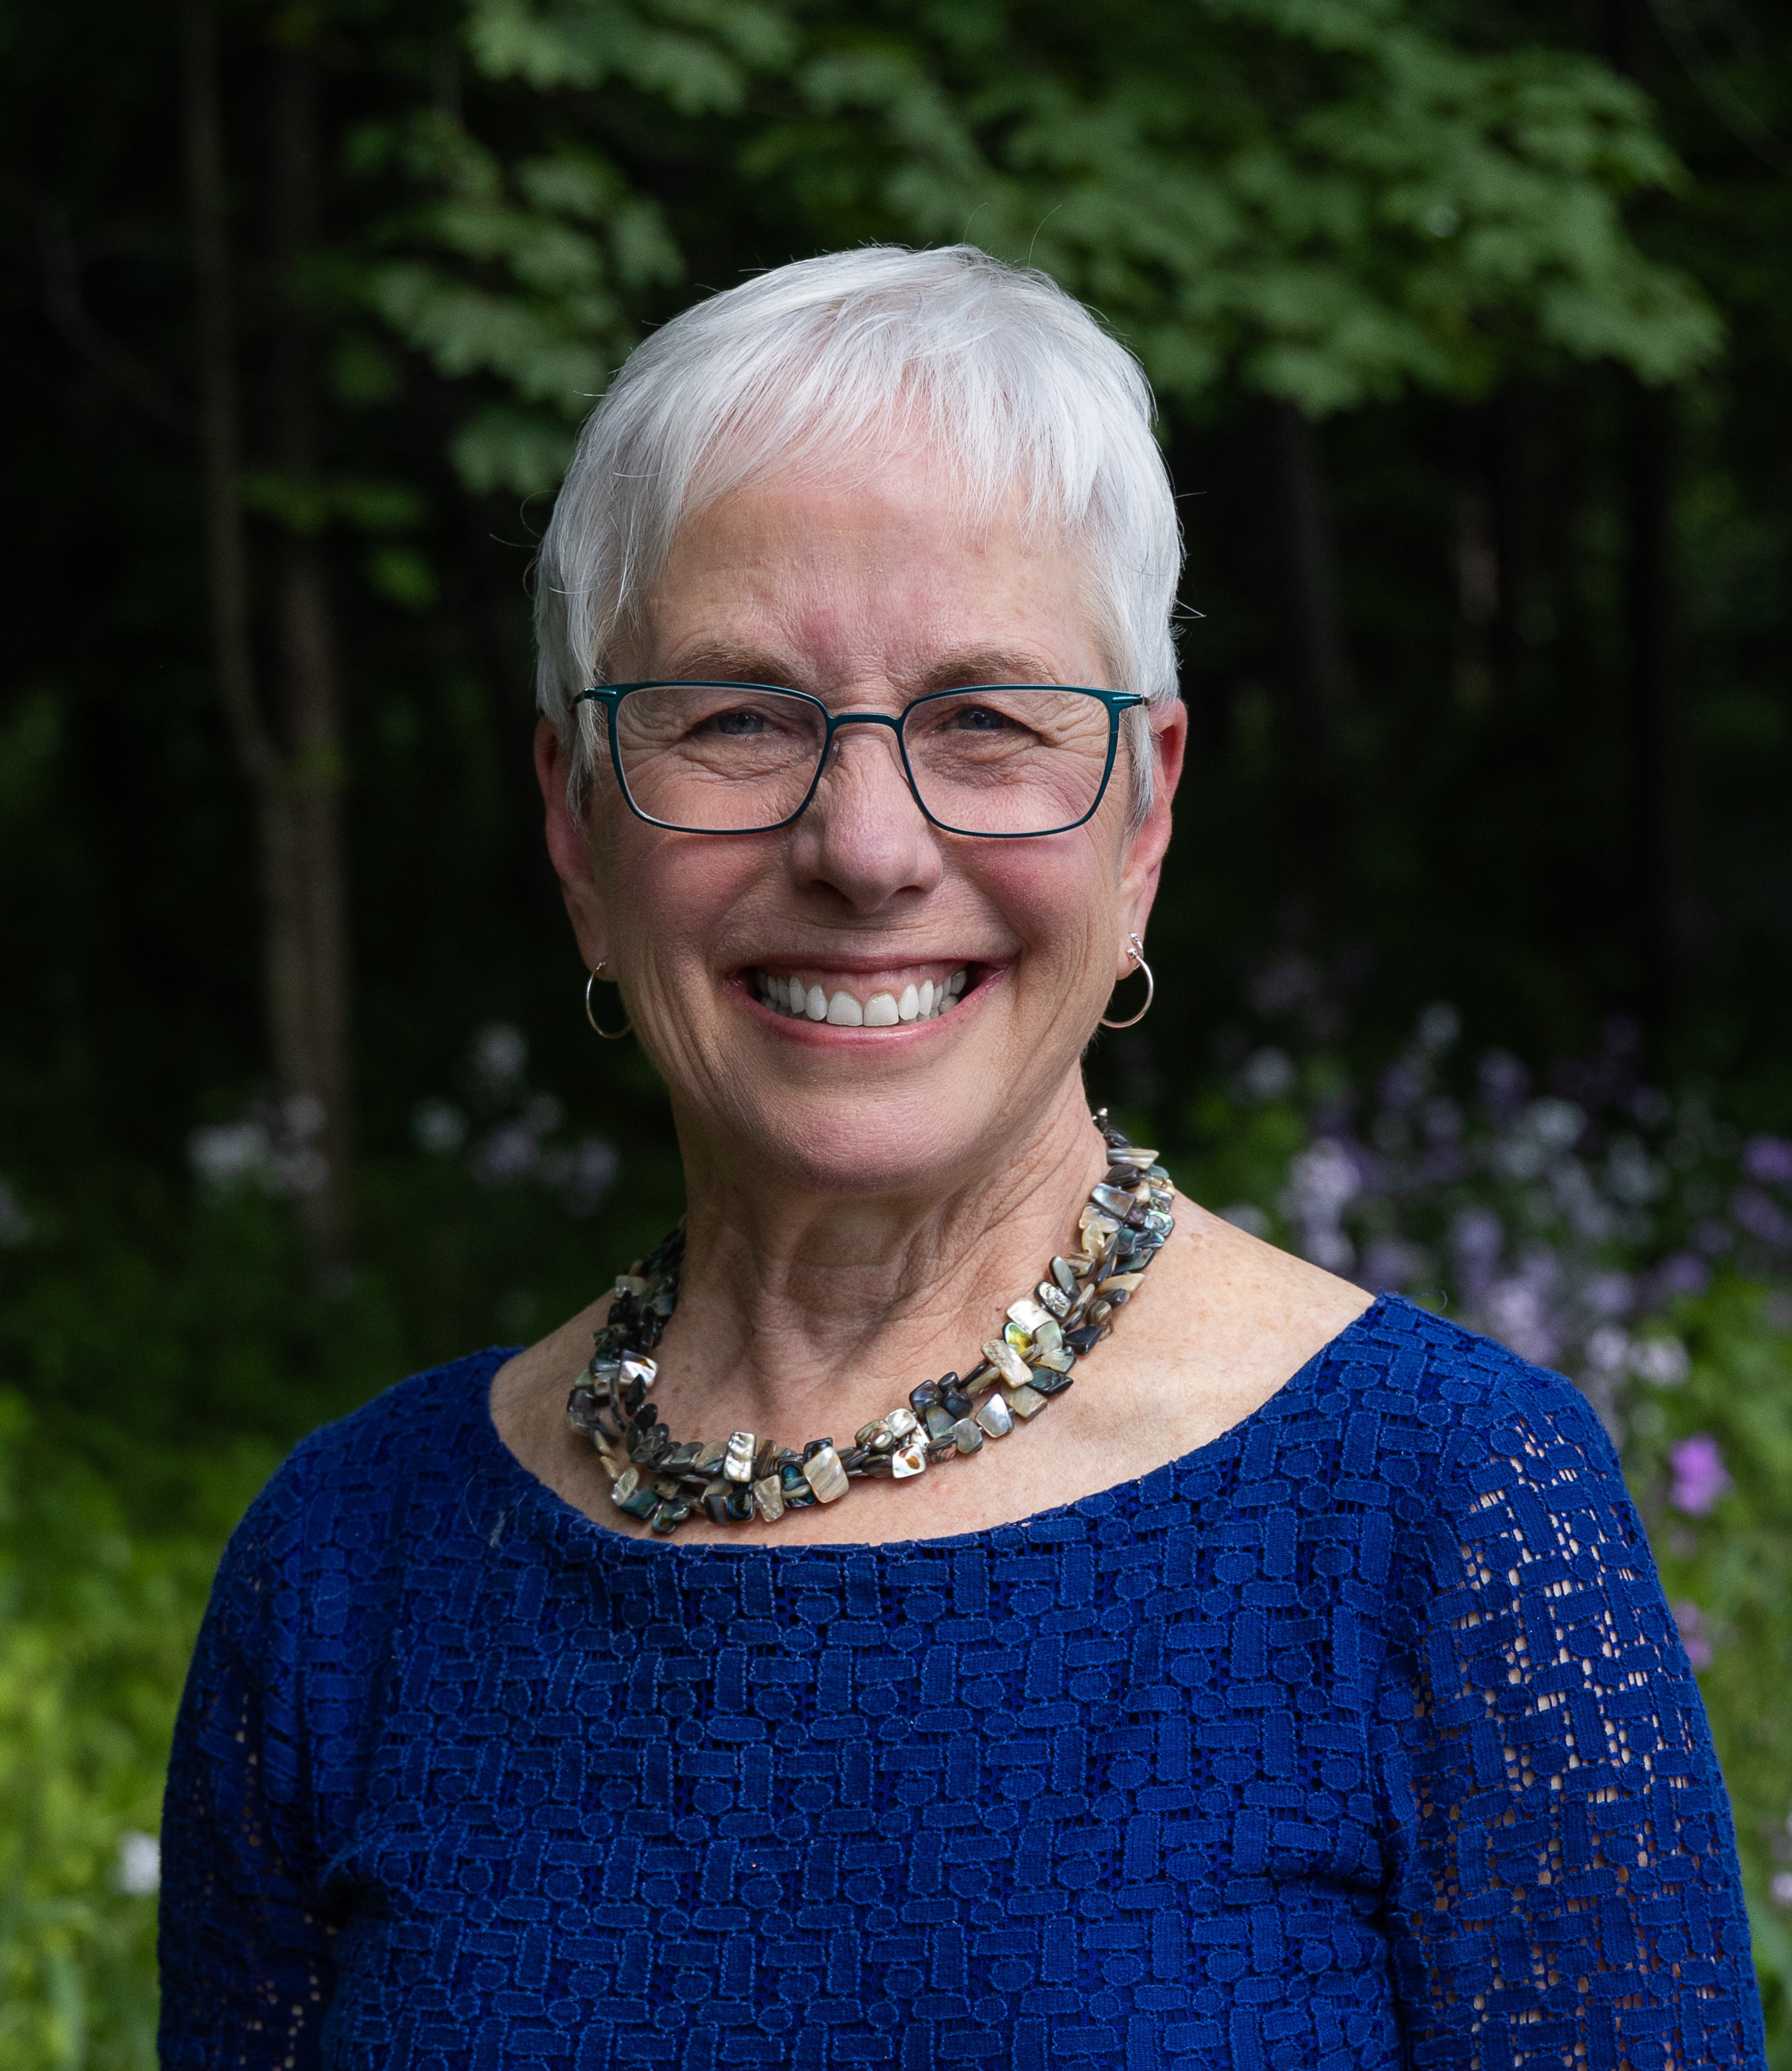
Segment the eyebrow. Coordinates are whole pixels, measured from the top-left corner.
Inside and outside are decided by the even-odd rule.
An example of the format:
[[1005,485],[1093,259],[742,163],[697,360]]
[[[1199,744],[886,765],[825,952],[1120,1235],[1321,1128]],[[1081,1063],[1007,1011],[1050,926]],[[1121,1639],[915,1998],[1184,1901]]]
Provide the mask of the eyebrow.
[[[1036,653],[1005,648],[977,648],[956,650],[932,660],[922,672],[892,687],[912,699],[936,690],[1003,683],[1052,683],[1060,680],[1045,668]],[[766,650],[727,642],[706,642],[677,657],[677,673],[663,680],[741,682],[798,689],[810,687],[795,680],[803,672],[788,668],[788,656],[781,659]],[[823,695],[822,691],[811,689],[811,695]]]

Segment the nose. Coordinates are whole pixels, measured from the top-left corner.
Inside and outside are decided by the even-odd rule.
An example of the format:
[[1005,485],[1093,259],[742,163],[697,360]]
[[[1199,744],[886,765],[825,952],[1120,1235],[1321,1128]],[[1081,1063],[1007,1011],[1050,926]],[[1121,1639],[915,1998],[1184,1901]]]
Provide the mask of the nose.
[[793,861],[800,876],[812,884],[831,888],[856,912],[875,912],[906,892],[924,892],[938,883],[942,867],[939,842],[908,785],[893,726],[882,715],[843,715],[810,807],[793,829]]

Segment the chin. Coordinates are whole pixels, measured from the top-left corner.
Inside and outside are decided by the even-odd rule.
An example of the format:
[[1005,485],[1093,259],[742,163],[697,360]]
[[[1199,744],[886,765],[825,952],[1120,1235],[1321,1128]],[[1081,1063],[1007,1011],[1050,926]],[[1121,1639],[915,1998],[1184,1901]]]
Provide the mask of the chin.
[[949,1191],[962,1185],[967,1170],[1003,1161],[1003,1148],[1012,1142],[1012,1130],[997,1119],[1003,1105],[990,1102],[988,1075],[972,1070],[962,1087],[941,1086],[941,1073],[927,1073],[927,1084],[910,1089],[862,1084],[773,1095],[750,1113],[737,1117],[759,1154],[789,1183],[818,1193],[865,1197]]

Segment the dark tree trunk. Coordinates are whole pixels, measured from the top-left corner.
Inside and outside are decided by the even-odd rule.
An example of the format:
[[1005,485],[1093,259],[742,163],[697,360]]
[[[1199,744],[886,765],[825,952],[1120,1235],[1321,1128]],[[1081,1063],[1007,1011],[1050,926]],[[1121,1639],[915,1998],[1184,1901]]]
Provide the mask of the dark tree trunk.
[[1491,658],[1496,694],[1510,701],[1519,687],[1524,642],[1524,621],[1530,584],[1529,518],[1527,494],[1530,399],[1523,388],[1508,388],[1490,408],[1488,469],[1497,593],[1496,606],[1491,632]]
[[[315,540],[291,531],[281,543],[277,631],[285,726],[270,724],[256,679],[248,547],[241,488],[241,417],[215,20],[204,0],[189,0],[183,14],[186,155],[195,297],[204,516],[214,664],[219,699],[256,812],[264,910],[263,975],[272,1063],[290,1116],[313,1132],[326,1162],[321,1185],[303,1198],[307,1220],[326,1260],[341,1262],[349,1245],[351,1167],[347,1058],[348,986],[340,830],[341,768],[329,605]],[[280,342],[281,457],[289,470],[304,471],[310,441],[301,329],[290,306]],[[276,216],[293,227],[288,261],[301,247],[303,177],[283,204],[281,174],[303,174],[309,125],[300,119],[291,138],[276,137]]]
[[317,77],[314,59],[302,48],[275,47],[270,129],[273,246],[280,287],[271,396],[276,461],[296,497],[277,543],[277,633],[296,870],[290,939],[285,945],[282,1079],[320,1109],[326,1177],[310,1203],[318,1239],[330,1257],[346,1257],[351,1232],[352,1144],[349,1051],[350,972],[343,847],[344,771],[334,619],[318,521],[297,515],[319,486],[313,331],[303,297],[302,271],[319,240]]
[[1639,944],[1647,1015],[1657,1032],[1673,1023],[1683,1006],[1698,931],[1690,871],[1690,789],[1675,661],[1676,609],[1671,530],[1675,412],[1671,394],[1632,386],[1626,425],[1624,482],[1626,552],[1625,589],[1631,817]]
[[1298,739],[1296,752],[1309,764],[1328,761],[1337,743],[1345,703],[1347,680],[1328,505],[1321,461],[1311,422],[1296,404],[1278,398],[1266,406],[1277,518],[1278,572],[1285,666]]

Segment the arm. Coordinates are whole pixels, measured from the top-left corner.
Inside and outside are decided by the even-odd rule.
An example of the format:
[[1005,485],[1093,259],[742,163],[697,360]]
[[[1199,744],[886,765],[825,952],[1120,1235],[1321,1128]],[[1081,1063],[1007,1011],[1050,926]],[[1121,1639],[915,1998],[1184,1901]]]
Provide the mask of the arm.
[[1388,1922],[1410,2061],[1601,2071],[1762,2066],[1763,2037],[1728,1802],[1699,1696],[1610,1446],[1587,1406],[1562,1384],[1513,1380],[1490,1404],[1482,1429],[1458,1432],[1442,1460],[1441,1502],[1400,1581],[1403,1631],[1383,1681],[1376,1731],[1393,1877]]
[[163,1812],[163,1881],[160,1912],[161,2063],[204,2071],[280,2066],[307,2071],[319,2062],[320,2029],[333,1984],[332,1934],[317,1913],[315,1846],[307,1816],[293,1595],[278,1559],[293,1520],[293,1470],[290,1466],[252,1508],[228,1547],[215,1582],[177,1723]]

